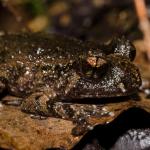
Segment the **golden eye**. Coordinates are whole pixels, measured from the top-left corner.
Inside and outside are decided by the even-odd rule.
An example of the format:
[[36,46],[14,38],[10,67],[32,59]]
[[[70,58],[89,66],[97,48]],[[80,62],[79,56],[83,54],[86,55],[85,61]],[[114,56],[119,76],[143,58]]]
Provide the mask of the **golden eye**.
[[105,74],[106,69],[107,71],[108,64],[107,60],[104,59],[104,58],[92,56],[90,56],[86,59],[81,59],[77,62],[79,63],[76,63],[75,69],[77,70],[77,74],[78,72],[82,77],[94,79],[100,78],[103,74]]
[[87,58],[87,62],[93,67],[95,67],[97,63],[97,58],[93,56],[92,58],[92,56]]

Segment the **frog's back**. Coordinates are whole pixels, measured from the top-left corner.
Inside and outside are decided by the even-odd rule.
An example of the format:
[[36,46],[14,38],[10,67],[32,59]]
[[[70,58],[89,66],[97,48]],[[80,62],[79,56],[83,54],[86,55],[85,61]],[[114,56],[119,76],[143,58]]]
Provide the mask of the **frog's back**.
[[71,60],[78,59],[79,56],[84,54],[85,52],[86,54],[86,48],[84,48],[84,44],[80,41],[75,39],[62,36],[55,34],[41,34],[37,33],[39,34],[17,34],[11,35],[7,34],[5,35],[0,37],[0,62],[5,61],[11,59],[15,57],[21,56],[25,57],[25,56],[32,61],[32,60],[37,59],[41,59],[45,60],[49,59],[49,61],[58,59],[62,62],[65,58],[65,62],[67,60]]

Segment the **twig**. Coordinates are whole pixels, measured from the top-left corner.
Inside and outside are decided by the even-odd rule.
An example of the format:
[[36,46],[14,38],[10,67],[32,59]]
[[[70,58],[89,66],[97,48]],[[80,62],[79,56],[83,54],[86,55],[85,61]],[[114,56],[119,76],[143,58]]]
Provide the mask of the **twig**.
[[140,28],[143,33],[144,37],[144,42],[146,50],[147,55],[149,60],[150,60],[150,24],[148,19],[148,15],[145,2],[144,0],[134,0],[135,5],[137,13],[139,20]]
[[19,5],[17,8],[17,4],[16,6],[14,2],[13,4],[13,1],[3,1],[5,0],[1,1],[4,3],[2,3],[4,7],[6,7],[9,11],[15,18],[17,22],[18,23],[24,27],[27,31],[30,31],[27,25],[27,21],[25,17],[24,12],[23,12],[21,8],[20,10]]

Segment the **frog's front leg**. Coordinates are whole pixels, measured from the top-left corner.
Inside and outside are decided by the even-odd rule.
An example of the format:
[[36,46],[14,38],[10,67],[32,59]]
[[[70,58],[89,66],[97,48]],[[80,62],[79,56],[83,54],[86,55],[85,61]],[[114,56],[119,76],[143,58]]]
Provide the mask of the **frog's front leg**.
[[93,129],[93,126],[92,125],[88,123],[87,118],[83,116],[79,116],[75,118],[74,121],[73,121],[76,126],[72,129],[72,135],[77,136],[78,136],[82,135],[88,131]]
[[85,114],[87,114],[86,110],[83,110],[83,108],[82,104],[80,105],[73,103],[69,103],[54,101],[56,102],[52,101],[48,101],[48,110],[51,112],[53,112],[54,116],[57,117],[68,120],[72,121],[76,126],[72,129],[72,135],[77,136],[81,135],[94,128],[93,127],[93,126],[88,123],[88,115]]

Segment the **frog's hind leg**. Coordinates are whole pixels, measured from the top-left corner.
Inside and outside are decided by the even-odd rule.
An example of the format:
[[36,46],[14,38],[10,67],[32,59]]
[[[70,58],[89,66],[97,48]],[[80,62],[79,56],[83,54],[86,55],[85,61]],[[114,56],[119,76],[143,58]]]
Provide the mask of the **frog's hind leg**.
[[4,92],[3,91],[5,90],[5,85],[1,80],[0,83],[0,94]]
[[22,100],[21,109],[22,111],[33,114],[32,117],[33,118],[37,118],[37,116],[48,116],[47,103],[47,102],[49,99],[49,97],[42,92],[38,92],[31,94],[28,98],[27,96],[23,102]]
[[77,105],[77,107],[75,104],[59,102],[57,98],[58,98],[57,96],[51,97],[47,96],[48,94],[43,93],[45,92],[37,92],[32,94],[28,97],[22,102],[21,107],[22,111],[33,114],[32,117],[32,118],[37,119],[43,119],[43,117],[42,116],[59,118],[72,121],[76,125],[74,129],[73,127],[72,133],[74,136],[78,136],[83,134],[92,129],[92,126],[88,123],[87,116],[83,114],[87,113],[81,109],[82,107],[81,105],[81,107]]
[[7,90],[7,85],[6,85],[8,81],[7,78],[8,78],[7,71],[1,64],[0,66],[0,98],[2,98],[6,92],[7,91],[6,88]]
[[6,86],[1,80],[0,83],[0,102],[2,99],[6,94]]
[[4,82],[0,81],[0,100],[3,104],[10,105],[19,106],[21,104],[22,98],[14,96],[8,95],[9,93],[7,90],[6,84]]
[[9,75],[8,71],[9,72],[8,69],[9,68],[11,68],[7,66],[7,65],[0,62],[0,96],[3,95],[4,91],[5,92],[7,88],[8,78],[8,73]]

